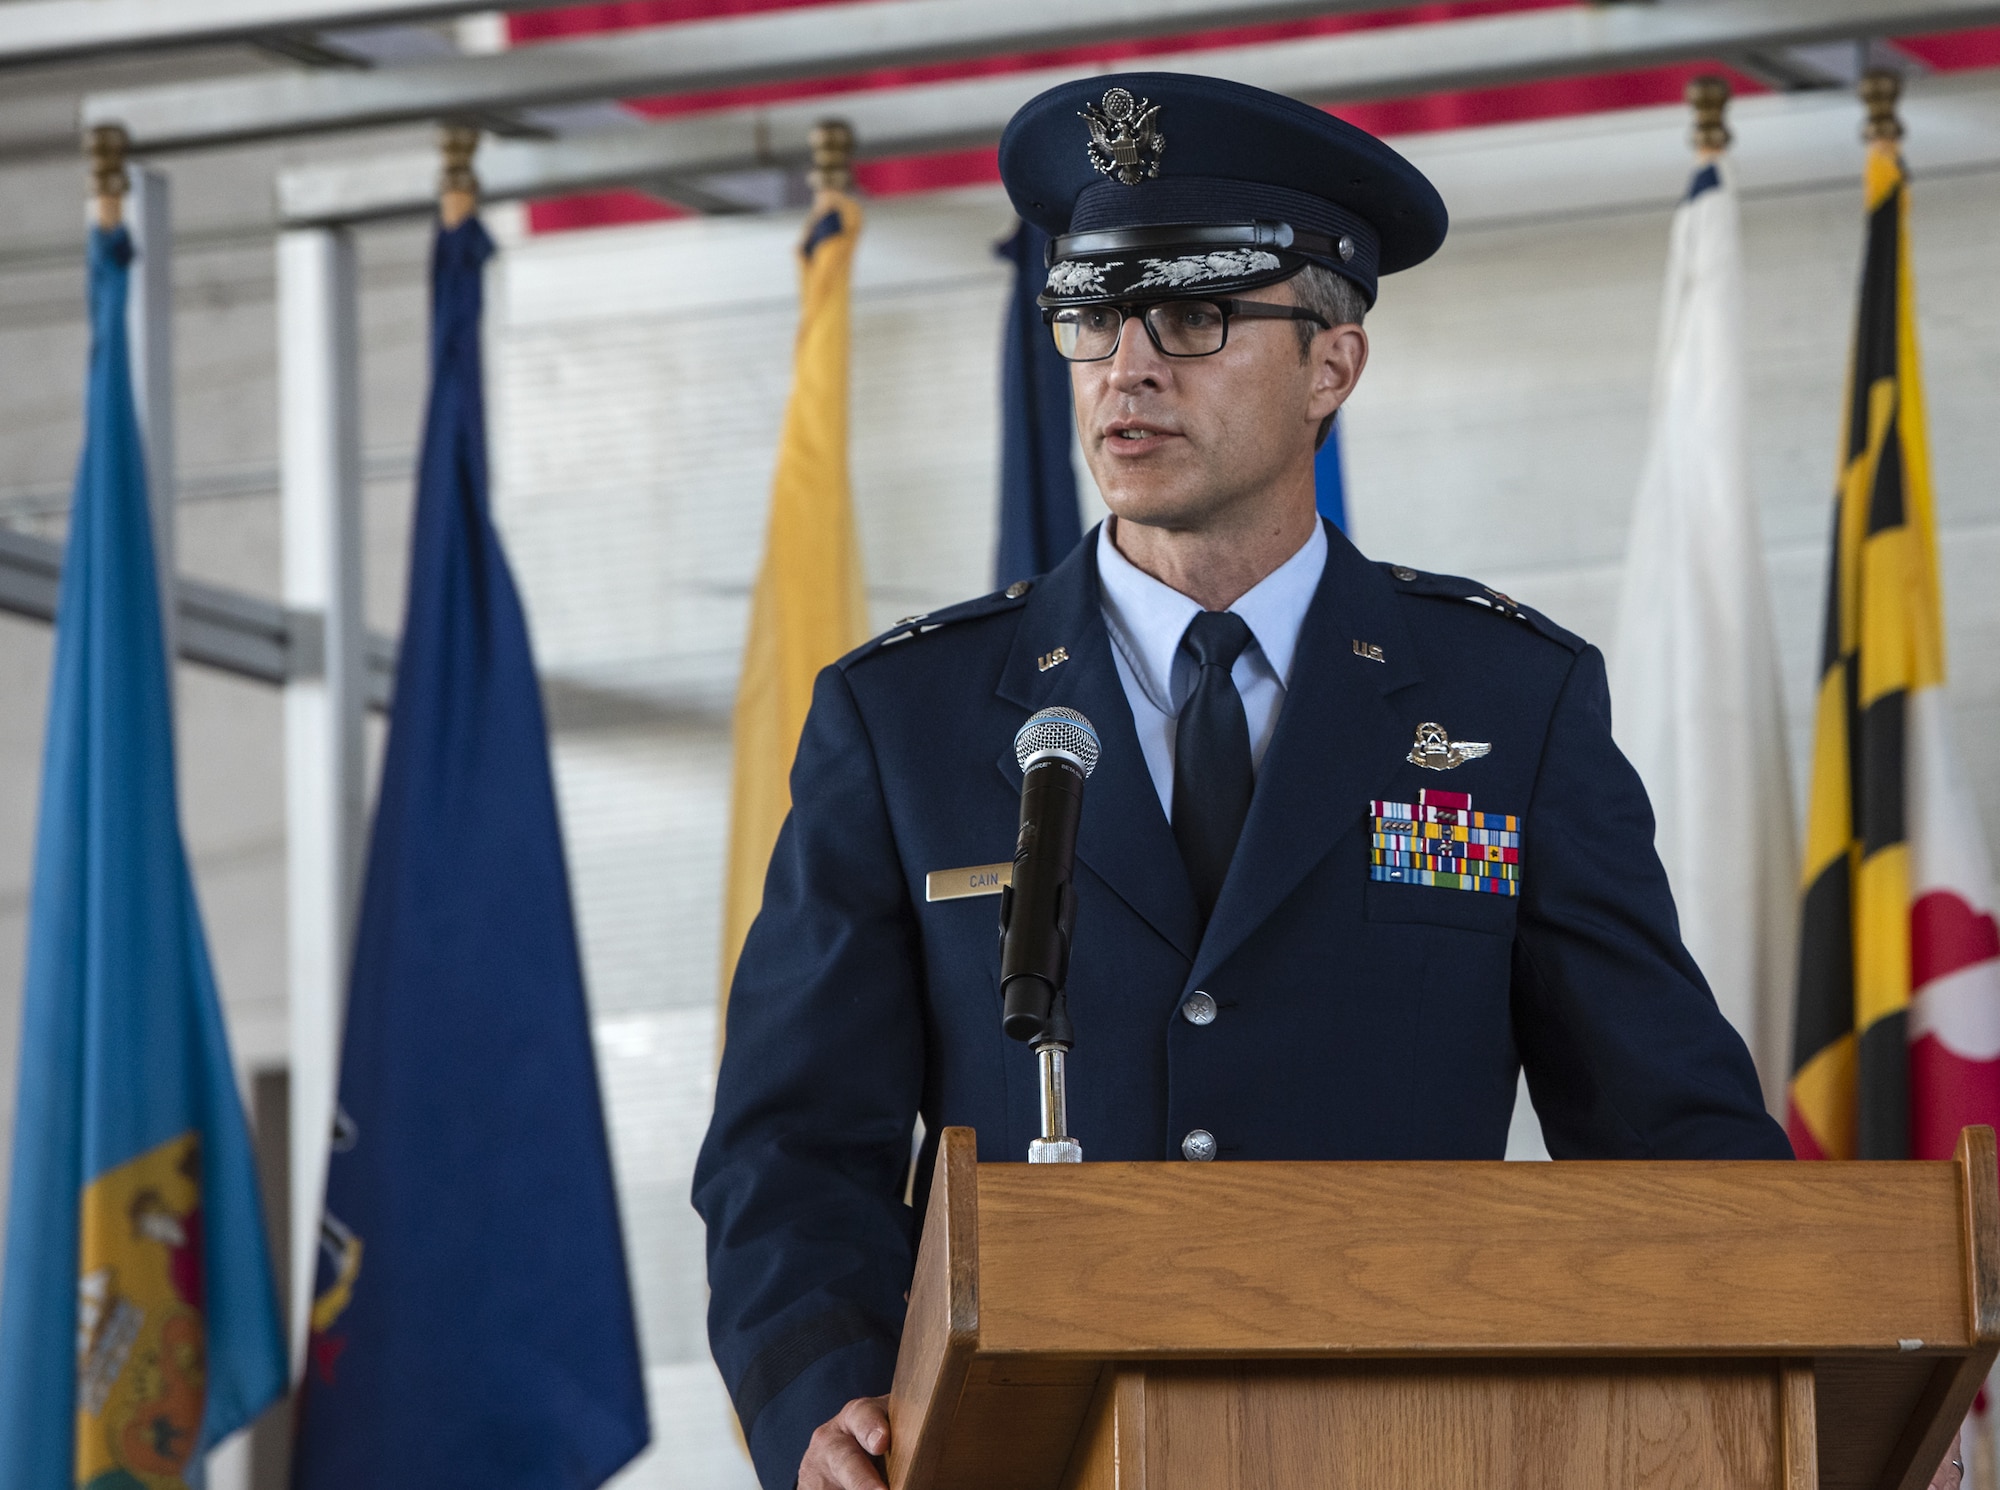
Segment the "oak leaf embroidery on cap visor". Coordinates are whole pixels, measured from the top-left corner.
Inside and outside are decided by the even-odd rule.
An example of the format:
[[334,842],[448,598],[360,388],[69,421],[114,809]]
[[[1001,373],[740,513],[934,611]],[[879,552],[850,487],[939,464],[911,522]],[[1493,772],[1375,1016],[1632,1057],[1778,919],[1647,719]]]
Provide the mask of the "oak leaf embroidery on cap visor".
[[1105,292],[1104,275],[1108,269],[1120,267],[1120,260],[1104,263],[1072,260],[1058,263],[1050,269],[1045,288],[1048,293],[1065,296],[1084,294],[1100,294]]
[[1167,259],[1142,259],[1147,272],[1129,288],[1134,292],[1162,288],[1175,289],[1221,279],[1260,273],[1278,269],[1281,263],[1276,255],[1261,250],[1235,249]]

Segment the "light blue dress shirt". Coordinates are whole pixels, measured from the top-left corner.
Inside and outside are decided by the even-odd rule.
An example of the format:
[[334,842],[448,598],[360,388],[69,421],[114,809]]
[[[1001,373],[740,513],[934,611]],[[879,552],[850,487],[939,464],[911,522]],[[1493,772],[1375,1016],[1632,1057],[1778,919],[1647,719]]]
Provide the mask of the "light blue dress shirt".
[[[1115,547],[1113,516],[1100,527],[1097,552],[1103,614],[1112,639],[1115,664],[1130,706],[1142,751],[1164,810],[1171,820],[1176,725],[1179,712],[1196,684],[1197,663],[1179,647],[1188,625],[1202,606],[1134,566]],[[1253,769],[1260,767],[1277,721],[1289,681],[1301,624],[1320,583],[1329,546],[1322,525],[1316,521],[1304,546],[1228,608],[1246,622],[1254,638],[1235,663],[1231,675],[1242,697],[1250,735]]]

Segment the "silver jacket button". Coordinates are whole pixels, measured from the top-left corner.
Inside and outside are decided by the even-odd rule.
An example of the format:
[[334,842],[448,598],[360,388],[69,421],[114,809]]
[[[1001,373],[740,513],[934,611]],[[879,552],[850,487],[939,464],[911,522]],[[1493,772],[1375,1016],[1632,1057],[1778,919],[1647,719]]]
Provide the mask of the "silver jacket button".
[[1204,1162],[1212,1160],[1217,1152],[1217,1142],[1209,1131],[1197,1128],[1188,1133],[1182,1141],[1181,1148],[1184,1158],[1189,1161]]
[[1181,1006],[1181,1014],[1191,1025],[1204,1026],[1213,1023],[1217,1016],[1218,1008],[1215,1000],[1207,992],[1198,990],[1189,996]]

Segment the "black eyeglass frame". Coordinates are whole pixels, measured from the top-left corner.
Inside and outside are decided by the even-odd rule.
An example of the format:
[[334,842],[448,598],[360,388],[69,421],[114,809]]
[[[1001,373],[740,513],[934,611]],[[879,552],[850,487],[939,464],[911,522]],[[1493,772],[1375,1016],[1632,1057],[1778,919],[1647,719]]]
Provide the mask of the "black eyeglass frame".
[[[1122,344],[1124,324],[1138,318],[1154,346],[1164,356],[1188,360],[1217,354],[1227,346],[1230,318],[1307,321],[1316,324],[1322,329],[1332,329],[1330,323],[1318,313],[1301,306],[1229,297],[1180,296],[1174,298],[1108,302],[1043,308],[1043,320],[1054,335],[1055,318],[1066,311],[1109,310],[1120,312],[1119,334],[1109,351],[1097,357],[1079,358],[1062,353],[1058,342],[1058,352],[1069,362],[1094,362],[1114,358]],[[1177,353],[1166,349],[1150,319],[1151,309],[1190,303],[1215,306],[1222,318],[1222,336],[1216,347],[1206,352]]]

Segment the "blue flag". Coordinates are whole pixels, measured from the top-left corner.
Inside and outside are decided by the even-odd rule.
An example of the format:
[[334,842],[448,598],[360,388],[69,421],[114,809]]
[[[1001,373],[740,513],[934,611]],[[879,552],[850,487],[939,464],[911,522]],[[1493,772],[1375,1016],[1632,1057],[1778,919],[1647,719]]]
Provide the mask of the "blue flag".
[[285,1389],[286,1363],[253,1161],[178,820],[168,670],[125,320],[131,240],[121,228],[93,230],[88,258],[92,335],[85,431],[60,589],[28,941],[4,1286],[0,1296],[0,1483],[23,1490],[170,1490],[200,1476],[199,1454],[253,1418]]
[[432,385],[421,459],[403,636],[354,957],[293,1478],[296,1490],[595,1487],[638,1453],[649,1439],[644,1386],[540,700],[524,614],[489,513],[480,350],[481,278],[492,244],[475,218],[437,236],[433,259]]
[[1340,422],[1337,417],[1327,439],[1315,455],[1316,506],[1318,513],[1343,531],[1347,531],[1344,494],[1344,473],[1342,459]]
[[1072,459],[1073,414],[1068,366],[1056,350],[1035,299],[1044,284],[1046,234],[1024,221],[1013,236],[995,248],[997,255],[1014,263],[1015,275],[1004,332],[1002,387],[1001,496],[995,583],[1002,585],[1048,572],[1081,540],[1082,528],[1077,484]]

